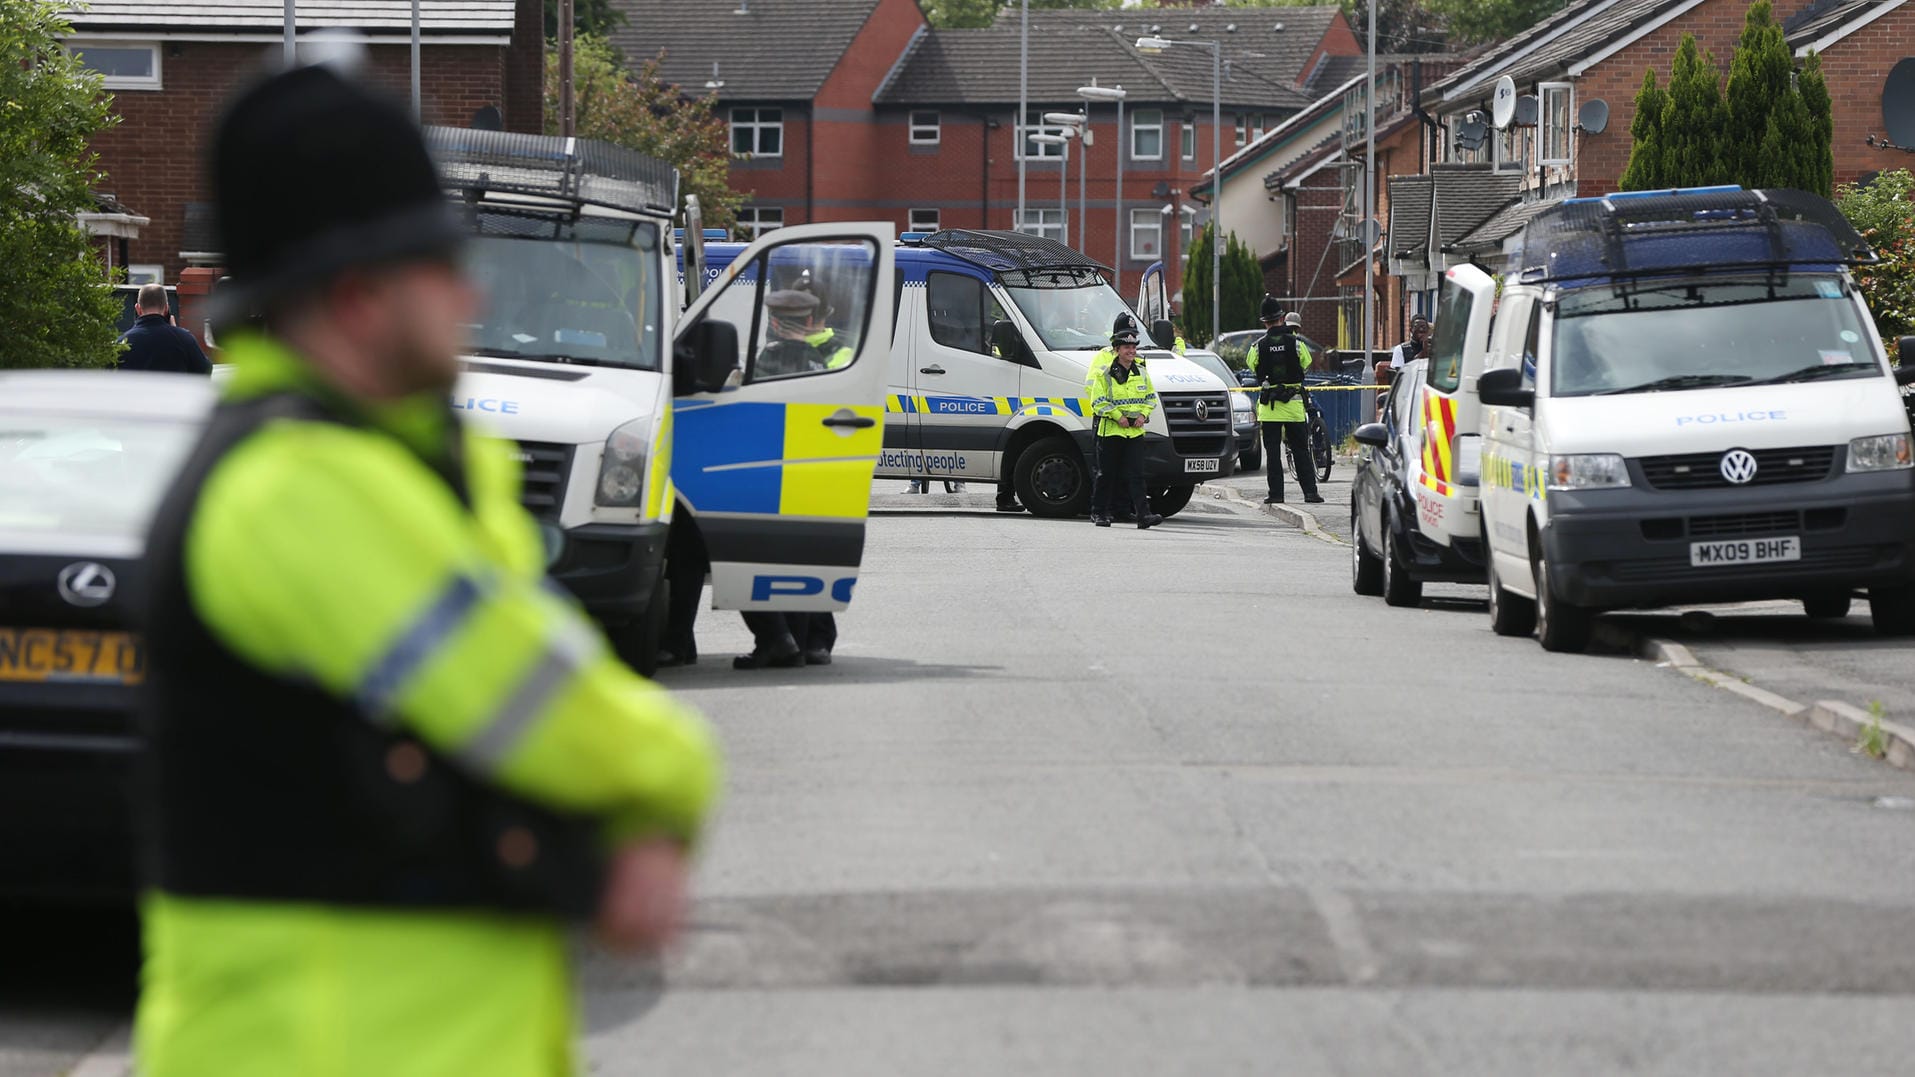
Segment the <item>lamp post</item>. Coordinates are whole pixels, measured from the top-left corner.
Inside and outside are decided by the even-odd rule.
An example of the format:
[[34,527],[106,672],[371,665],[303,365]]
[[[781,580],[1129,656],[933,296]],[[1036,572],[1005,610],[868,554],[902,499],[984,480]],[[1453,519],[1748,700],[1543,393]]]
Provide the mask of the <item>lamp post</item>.
[[295,12],[296,0],[285,0],[283,7],[283,58],[286,69],[291,70],[296,65],[296,25]]
[[1224,240],[1221,218],[1222,188],[1221,163],[1221,41],[1175,41],[1161,37],[1140,37],[1135,44],[1136,50],[1148,54],[1158,53],[1175,46],[1202,47],[1211,50],[1213,61],[1213,190],[1210,221],[1213,234],[1212,255],[1212,282],[1211,339],[1213,343],[1220,334],[1220,278],[1221,252]]
[[1079,138],[1084,149],[1080,154],[1079,173],[1079,214],[1077,225],[1080,249],[1088,246],[1088,223],[1086,197],[1086,190],[1088,159],[1088,149],[1092,143],[1086,114],[1072,113],[1046,113],[1043,118],[1046,123],[1057,125],[1065,129],[1067,137]]
[[1069,245],[1069,232],[1067,190],[1068,162],[1068,146],[1072,137],[1067,127],[1064,134],[1042,134],[1031,136],[1029,141],[1042,145],[1055,145],[1060,146],[1059,173],[1060,242]]
[[1367,362],[1375,341],[1375,313],[1374,276],[1372,260],[1375,242],[1371,237],[1371,223],[1376,211],[1374,126],[1377,115],[1374,98],[1376,85],[1376,34],[1377,12],[1376,0],[1370,0],[1368,10],[1368,69],[1364,99],[1366,113],[1365,132],[1366,151],[1363,219],[1358,230],[1363,247],[1364,293],[1363,357]]
[[1015,146],[1014,156],[1017,164],[1017,217],[1013,227],[1020,231],[1025,225],[1026,201],[1026,180],[1025,125],[1027,120],[1028,96],[1029,26],[1029,0],[1023,0],[1020,21],[1020,74],[1018,111],[1013,125]]
[[1120,86],[1108,88],[1097,86],[1094,78],[1090,85],[1078,88],[1076,93],[1088,101],[1108,100],[1115,103],[1117,112],[1116,123],[1117,139],[1115,155],[1116,163],[1114,203],[1114,246],[1112,266],[1121,288],[1121,260],[1123,237],[1123,218],[1124,214],[1122,192],[1124,158],[1126,151],[1125,134],[1123,126],[1123,107],[1127,94]]

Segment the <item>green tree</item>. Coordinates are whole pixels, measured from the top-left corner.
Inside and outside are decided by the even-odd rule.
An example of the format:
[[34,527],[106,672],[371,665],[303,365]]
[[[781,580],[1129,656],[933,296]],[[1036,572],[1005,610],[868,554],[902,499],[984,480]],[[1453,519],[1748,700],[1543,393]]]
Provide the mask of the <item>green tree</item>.
[[1832,103],[1819,54],[1810,51],[1796,80],[1797,90],[1804,101],[1813,124],[1813,142],[1807,174],[1812,180],[1804,189],[1827,196],[1832,195],[1834,171]]
[[1725,107],[1720,88],[1721,76],[1712,54],[1704,54],[1692,34],[1683,34],[1674,62],[1670,85],[1660,127],[1662,186],[1676,187],[1701,186],[1732,181],[1724,161],[1724,131]]
[[[574,0],[574,28],[576,36],[604,36],[626,24],[626,15],[612,5],[610,0]],[[559,0],[544,0],[544,35],[549,42],[558,37]]]
[[[730,228],[748,193],[732,190],[729,181],[730,156],[728,127],[714,112],[714,97],[690,98],[659,77],[657,59],[645,62],[635,74],[626,67],[615,50],[601,37],[579,37],[574,49],[574,87],[577,136],[612,142],[666,161],[680,171],[681,194],[698,195],[707,227]],[[547,133],[556,133],[559,119],[557,49],[548,46],[545,77]]]
[[100,79],[62,48],[59,40],[71,30],[60,14],[67,5],[46,0],[0,0],[0,324],[7,327],[8,340],[0,352],[0,367],[100,367],[113,365],[118,353],[116,320],[120,307],[91,243],[74,215],[96,208],[90,188],[98,176],[88,140],[114,122]]
[[1793,60],[1781,27],[1774,21],[1771,0],[1755,0],[1746,11],[1744,27],[1731,60],[1725,95],[1726,121],[1722,152],[1728,175],[1756,186],[1773,186],[1765,180],[1773,174],[1794,172],[1791,161],[1774,159],[1764,141],[1773,130],[1772,115],[1783,101],[1793,95]]
[[1196,230],[1187,251],[1182,287],[1183,298],[1182,323],[1187,341],[1194,346],[1205,346],[1211,340],[1212,250],[1213,236],[1211,226],[1207,224],[1202,229]]
[[[1817,182],[1815,156],[1812,152],[1816,131],[1815,123],[1801,94],[1791,89],[1776,101],[1768,116],[1757,159],[1743,166],[1750,170],[1734,173],[1747,186],[1763,188],[1792,188],[1815,191]],[[1824,186],[1819,193],[1829,194]]]
[[1869,185],[1845,184],[1837,193],[1837,206],[1871,244],[1880,258],[1880,263],[1855,267],[1855,277],[1879,330],[1893,357],[1896,353],[1899,336],[1915,334],[1915,175],[1907,170],[1880,173]]
[[[1253,251],[1235,232],[1226,236],[1221,264],[1220,289],[1221,331],[1226,332],[1254,327],[1264,286],[1261,267]],[[1193,238],[1188,253],[1182,291],[1184,299],[1182,324],[1186,338],[1192,345],[1203,346],[1211,340],[1212,252],[1214,233],[1208,223]]]
[[1632,147],[1628,163],[1619,181],[1619,186],[1626,191],[1655,189],[1670,186],[1663,181],[1661,123],[1668,101],[1668,94],[1659,86],[1654,70],[1645,70],[1642,84],[1635,101],[1635,115],[1631,125]]

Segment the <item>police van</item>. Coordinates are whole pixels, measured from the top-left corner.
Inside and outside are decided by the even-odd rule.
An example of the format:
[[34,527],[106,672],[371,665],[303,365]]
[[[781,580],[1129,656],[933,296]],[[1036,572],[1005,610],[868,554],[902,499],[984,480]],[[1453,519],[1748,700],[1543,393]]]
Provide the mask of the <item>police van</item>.
[[[928,234],[906,233],[897,244],[891,290],[897,312],[886,375],[881,477],[977,481],[1010,480],[1021,503],[1040,517],[1071,517],[1088,511],[1094,424],[1084,393],[1091,357],[1106,347],[1116,316],[1133,311],[1105,279],[1106,268],[1058,242],[1016,232],[947,230]],[[1145,433],[1146,484],[1154,511],[1168,516],[1187,505],[1197,483],[1230,474],[1235,458],[1231,386],[1203,367],[1169,350],[1161,267],[1154,267],[1140,295],[1137,313],[1146,332],[1142,354],[1161,402]],[[740,244],[710,244],[708,276],[744,257]],[[815,281],[830,306],[840,305],[829,282]]]
[[426,132],[450,192],[468,221],[467,266],[485,298],[452,400],[475,424],[518,443],[526,505],[545,532],[550,573],[604,623],[621,656],[642,672],[652,671],[668,608],[667,551],[708,563],[716,609],[837,611],[849,604],[861,559],[873,469],[881,449],[885,362],[858,344],[838,369],[794,373],[759,370],[756,359],[768,343],[761,314],[769,275],[749,270],[772,262],[832,280],[849,341],[881,341],[892,320],[892,233],[889,224],[838,223],[784,229],[739,250],[708,289],[678,290],[673,228],[678,175],[661,161],[595,141],[435,127]]
[[1857,591],[1866,591],[1875,627],[1886,635],[1915,633],[1915,456],[1898,385],[1915,379],[1915,366],[1894,371],[1848,267],[1876,257],[1829,201],[1803,192],[1725,187],[1571,199],[1538,215],[1526,227],[1518,266],[1501,284],[1469,266],[1451,271],[1438,334],[1463,332],[1466,348],[1435,357],[1481,417],[1481,535],[1488,548],[1491,626],[1500,635],[1536,634],[1549,651],[1581,650],[1598,610],[1746,600],[1800,600],[1811,617],[1843,617]]

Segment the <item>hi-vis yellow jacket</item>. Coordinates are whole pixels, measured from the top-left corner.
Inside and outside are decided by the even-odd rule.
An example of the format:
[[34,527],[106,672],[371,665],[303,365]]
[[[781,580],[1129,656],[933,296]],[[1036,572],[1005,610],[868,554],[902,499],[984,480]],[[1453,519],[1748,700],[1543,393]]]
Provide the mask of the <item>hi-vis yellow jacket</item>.
[[1097,417],[1096,436],[1141,437],[1145,433],[1144,428],[1119,426],[1119,416],[1140,416],[1148,420],[1158,401],[1144,362],[1139,358],[1133,364],[1127,377],[1120,381],[1115,375],[1117,364],[1113,361],[1094,368],[1090,388],[1090,406],[1092,414]]

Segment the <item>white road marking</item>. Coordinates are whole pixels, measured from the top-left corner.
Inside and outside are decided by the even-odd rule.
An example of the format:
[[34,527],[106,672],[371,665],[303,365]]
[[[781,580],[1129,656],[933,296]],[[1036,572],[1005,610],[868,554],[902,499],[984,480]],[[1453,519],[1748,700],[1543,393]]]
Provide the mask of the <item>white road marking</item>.
[[133,1070],[131,1047],[132,1025],[128,1023],[113,1030],[71,1070],[67,1072],[66,1077],[131,1077]]

